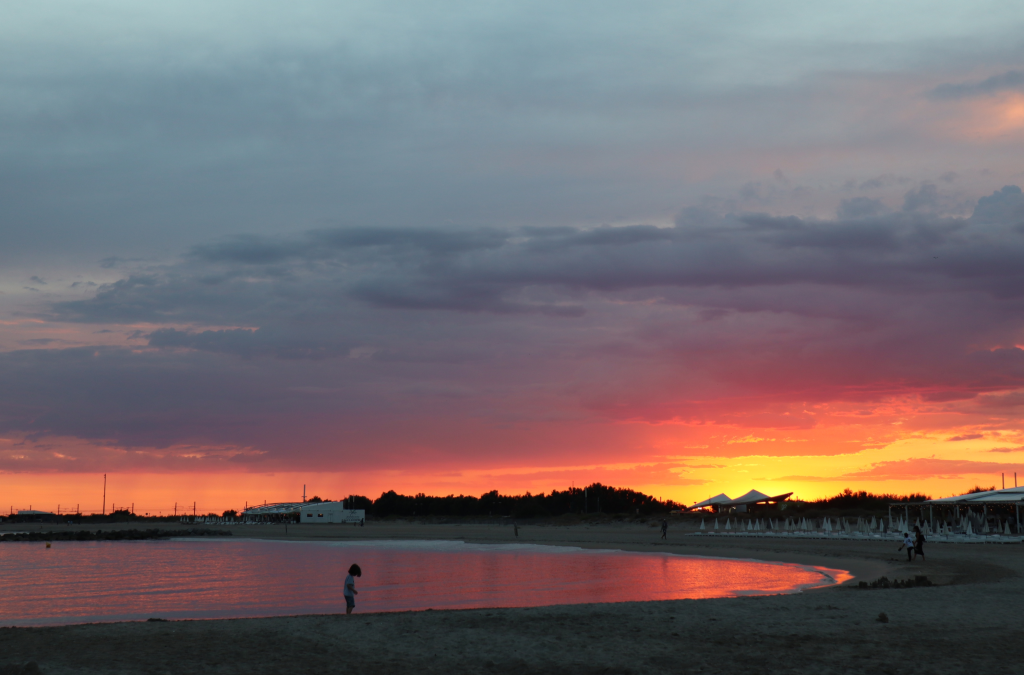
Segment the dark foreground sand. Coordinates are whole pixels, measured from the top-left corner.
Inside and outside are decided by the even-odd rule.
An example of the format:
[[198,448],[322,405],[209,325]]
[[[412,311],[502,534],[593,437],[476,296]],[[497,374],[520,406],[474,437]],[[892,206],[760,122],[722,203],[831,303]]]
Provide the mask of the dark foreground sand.
[[[0,674],[27,672],[23,664],[34,661],[44,675],[71,673],[810,673],[1024,673],[1024,545],[931,544],[927,563],[907,564],[894,543],[678,536],[661,545],[656,531],[641,524],[623,525],[521,528],[520,541],[800,562],[850,570],[859,576],[851,585],[883,575],[902,579],[925,573],[938,587],[862,590],[850,585],[784,596],[565,606],[538,608],[288,617],[263,619],[101,624],[48,628],[0,628]],[[438,538],[482,542],[511,540],[510,528],[482,525],[373,524],[364,528],[322,526],[290,527],[288,538]],[[234,528],[237,534],[284,537],[282,528]],[[876,620],[881,611],[890,618],[887,624]]]

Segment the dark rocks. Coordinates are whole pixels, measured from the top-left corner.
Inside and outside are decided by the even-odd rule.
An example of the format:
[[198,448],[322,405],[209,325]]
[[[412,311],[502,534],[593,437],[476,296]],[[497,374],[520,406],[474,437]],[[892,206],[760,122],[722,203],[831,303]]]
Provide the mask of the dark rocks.
[[103,531],[99,529],[95,532],[83,531],[33,532],[4,534],[0,536],[0,542],[11,541],[17,542],[32,541],[95,541],[99,540],[108,541],[162,539],[176,537],[196,537],[209,536],[216,537],[231,536],[232,532],[228,530],[193,528],[186,529],[154,529],[140,530],[136,529]]
[[885,612],[881,612],[875,620],[881,623],[888,623],[889,619],[886,613]]
[[902,588],[925,587],[935,585],[924,575],[916,575],[913,579],[899,580],[890,580],[884,576],[877,579],[869,583],[864,581],[859,582],[858,588],[862,589],[893,588]]
[[29,661],[23,665],[8,665],[4,666],[0,665],[0,675],[40,675],[41,672],[37,663],[33,661]]

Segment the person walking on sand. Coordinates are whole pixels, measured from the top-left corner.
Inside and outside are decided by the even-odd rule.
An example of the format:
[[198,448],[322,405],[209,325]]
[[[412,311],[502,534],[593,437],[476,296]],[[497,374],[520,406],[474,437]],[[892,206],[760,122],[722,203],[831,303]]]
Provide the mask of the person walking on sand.
[[905,532],[903,542],[899,548],[898,551],[905,549],[907,550],[908,562],[912,561],[912,557],[915,549],[914,541],[910,538],[909,533]]
[[668,525],[667,520],[663,519],[661,523],[661,539],[667,540],[667,533]]
[[354,577],[361,577],[361,568],[356,563],[350,566],[344,585],[344,594],[346,602],[346,615],[350,615],[355,607],[355,596],[359,592],[355,590],[354,581]]
[[926,540],[919,526],[915,526],[914,529],[915,533],[914,548],[914,558],[916,558],[919,554],[924,562],[925,560],[925,556],[923,550],[923,545]]
[[514,535],[517,539],[518,537],[518,527],[516,523],[514,521],[513,523]]

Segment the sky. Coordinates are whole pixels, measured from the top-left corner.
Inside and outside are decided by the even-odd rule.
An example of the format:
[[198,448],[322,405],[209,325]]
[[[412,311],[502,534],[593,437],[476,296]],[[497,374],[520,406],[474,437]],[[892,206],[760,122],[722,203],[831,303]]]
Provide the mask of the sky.
[[812,499],[849,489],[944,496],[1024,476],[1024,7],[1009,2],[709,3],[518,2],[136,2],[84,1],[0,5],[0,496],[2,510],[135,507],[136,512],[218,511],[247,504],[384,492],[460,494],[543,492],[598,481],[688,503],[722,492],[735,496],[751,489]]

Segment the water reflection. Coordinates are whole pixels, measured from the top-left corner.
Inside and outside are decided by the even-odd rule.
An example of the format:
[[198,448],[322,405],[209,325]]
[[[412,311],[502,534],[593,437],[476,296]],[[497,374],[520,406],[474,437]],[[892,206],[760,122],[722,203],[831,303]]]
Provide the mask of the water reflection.
[[226,541],[55,542],[52,550],[39,543],[5,543],[0,548],[0,625],[38,625],[150,618],[220,618],[344,612],[342,589],[346,568],[355,561],[361,565],[364,576],[357,581],[357,612],[486,607],[502,607],[714,597],[791,592],[847,579],[846,573],[803,566],[748,561],[526,545],[475,545],[458,542],[280,542],[242,539]]

